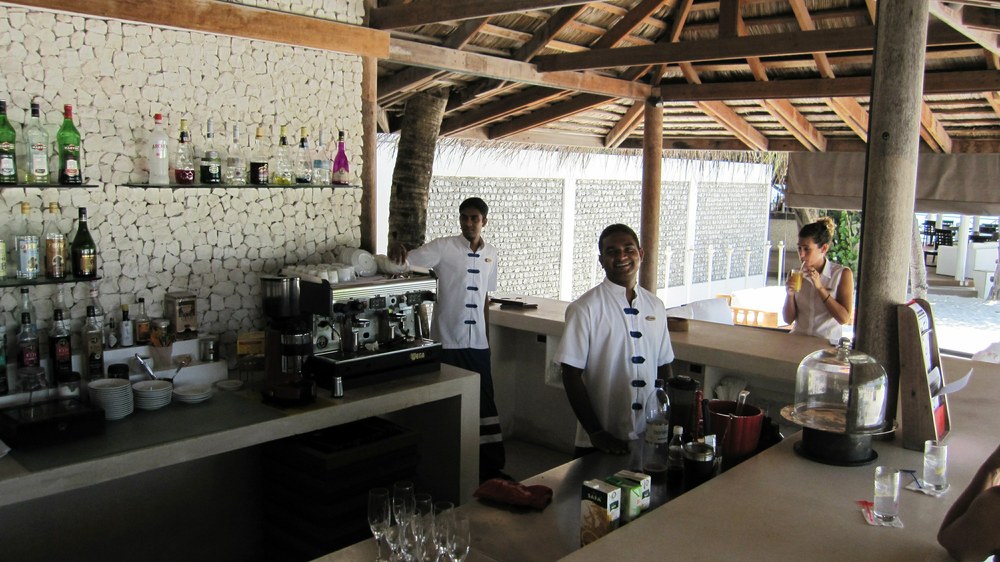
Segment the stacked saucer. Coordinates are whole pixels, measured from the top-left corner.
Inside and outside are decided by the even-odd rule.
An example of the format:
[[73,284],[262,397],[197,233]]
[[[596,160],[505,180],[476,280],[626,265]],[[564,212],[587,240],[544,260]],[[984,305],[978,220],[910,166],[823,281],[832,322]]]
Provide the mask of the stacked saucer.
[[205,401],[212,397],[212,387],[209,385],[187,385],[173,388],[173,397],[178,401],[191,404],[198,403]]
[[133,396],[129,379],[104,378],[91,381],[88,386],[92,403],[104,409],[106,420],[115,420],[120,419],[132,413],[134,408]]
[[172,394],[173,386],[170,382],[161,380],[153,380],[149,381],[141,381],[133,384],[132,388],[134,395],[135,406],[144,410],[155,410],[164,407],[170,403]]

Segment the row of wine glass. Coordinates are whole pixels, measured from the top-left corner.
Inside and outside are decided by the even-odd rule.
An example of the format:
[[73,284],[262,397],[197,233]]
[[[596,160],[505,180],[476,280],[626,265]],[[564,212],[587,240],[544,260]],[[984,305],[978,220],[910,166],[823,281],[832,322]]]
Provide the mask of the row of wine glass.
[[391,562],[463,562],[469,552],[471,536],[468,516],[456,509],[450,501],[434,501],[428,493],[415,493],[413,482],[401,481],[393,484],[391,491],[386,488],[374,488],[369,491],[368,504],[368,521],[378,548],[378,562],[384,562],[382,547],[383,539],[388,544]]

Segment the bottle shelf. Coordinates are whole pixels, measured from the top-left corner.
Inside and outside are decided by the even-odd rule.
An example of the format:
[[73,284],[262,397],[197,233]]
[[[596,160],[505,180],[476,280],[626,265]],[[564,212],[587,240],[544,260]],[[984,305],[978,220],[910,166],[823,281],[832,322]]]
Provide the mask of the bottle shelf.
[[6,184],[0,184],[0,189],[28,188],[51,189],[86,189],[99,187],[97,184],[87,182],[79,185],[65,185],[57,183],[28,183]]
[[220,184],[204,184],[200,183],[186,184],[177,184],[173,183],[164,185],[153,185],[146,183],[125,183],[120,185],[127,187],[146,189],[236,189],[259,188],[313,189],[361,188],[361,185],[331,185],[297,184],[250,184],[242,185]]
[[9,276],[0,280],[0,288],[44,285],[63,284],[84,282],[96,280],[100,280],[101,276],[82,278],[77,278],[72,275],[68,275],[64,278],[60,279],[53,279],[42,276],[32,279],[24,279]]

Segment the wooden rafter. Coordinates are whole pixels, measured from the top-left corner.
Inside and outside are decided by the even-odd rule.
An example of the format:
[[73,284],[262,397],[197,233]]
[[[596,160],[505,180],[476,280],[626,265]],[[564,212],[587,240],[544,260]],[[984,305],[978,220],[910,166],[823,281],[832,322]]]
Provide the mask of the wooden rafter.
[[492,103],[446,118],[442,123],[440,134],[444,136],[459,133],[477,127],[485,125],[531,107],[554,100],[566,95],[565,91],[549,88],[537,87],[516,95],[506,97]]
[[584,4],[592,0],[417,0],[409,3],[400,3],[371,10],[371,27],[378,29],[398,29],[448,21],[455,21],[531,10],[553,8],[564,6]]
[[963,24],[962,17],[963,7],[954,8],[949,3],[941,0],[930,0],[929,7],[929,11],[933,16],[956,30],[994,54],[1000,54],[1000,47],[997,42],[997,35],[993,33],[981,30],[973,29]]
[[996,33],[1000,32],[1000,12],[995,8],[988,8],[972,6],[967,6],[962,9],[961,16],[961,22],[967,29],[979,30],[991,33]]
[[[752,149],[760,151],[768,150],[768,139],[723,102],[719,101],[696,101],[695,106],[722,126]],[[690,63],[680,63],[681,71],[690,84],[701,84],[700,79]]]

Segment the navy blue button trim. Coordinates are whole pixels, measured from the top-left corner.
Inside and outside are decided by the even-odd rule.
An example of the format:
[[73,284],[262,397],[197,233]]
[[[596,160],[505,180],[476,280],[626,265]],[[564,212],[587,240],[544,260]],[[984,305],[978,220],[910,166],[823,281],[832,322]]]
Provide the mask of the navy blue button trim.
[[480,257],[480,254],[476,253],[467,253],[468,257],[471,257],[476,258]]
[[632,315],[637,315],[639,314],[639,310],[635,308],[627,307],[628,308],[624,308],[624,310],[625,314]]
[[477,269],[468,269],[467,272],[471,274],[479,274],[481,270]]
[[477,323],[475,320],[466,320],[464,323],[468,325],[473,325]]
[[630,336],[637,339],[642,337],[642,333],[639,331],[630,331]]
[[468,285],[467,290],[472,291],[477,291],[479,290],[478,287],[474,286],[469,286]]
[[478,308],[478,305],[476,304],[466,304],[465,307],[467,308],[474,309]]
[[642,404],[636,402],[631,405],[632,409],[636,411],[642,410],[643,408]]
[[634,364],[642,364],[645,362],[645,358],[641,356],[635,356],[631,358],[631,362]]
[[642,380],[634,380],[632,381],[631,382],[631,386],[637,388],[642,388],[646,386],[647,385],[646,381]]

